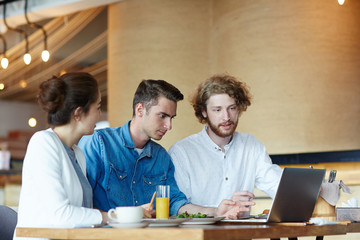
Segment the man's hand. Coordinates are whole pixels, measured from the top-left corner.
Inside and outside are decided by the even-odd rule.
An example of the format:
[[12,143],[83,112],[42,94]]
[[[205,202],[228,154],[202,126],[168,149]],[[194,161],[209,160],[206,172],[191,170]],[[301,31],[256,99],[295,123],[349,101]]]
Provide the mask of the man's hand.
[[250,206],[253,205],[248,203],[253,201],[252,200],[256,197],[255,196],[253,193],[247,191],[236,191],[238,192],[234,192],[233,196],[231,198],[234,202],[238,202],[241,205],[248,206]]
[[107,212],[100,210],[99,210],[102,216],[102,224],[105,224],[110,220],[108,216],[108,212]]
[[223,200],[219,205],[216,211],[216,215],[219,216],[223,216],[227,219],[237,219],[241,217],[249,215],[250,210],[250,206],[256,205],[255,204],[252,200],[255,196],[251,193],[247,191],[238,191],[233,194],[232,199],[233,200]]
[[249,202],[253,200],[251,199],[255,198],[255,195],[253,193],[246,191],[236,191],[238,192],[234,192],[232,198],[230,199],[236,202]]
[[152,203],[150,207],[150,203],[146,203],[148,204],[144,204],[140,206],[143,208],[143,217],[146,218],[154,218],[156,215],[156,211],[154,210],[153,209]]
[[248,217],[250,214],[250,206],[254,206],[256,204],[251,200],[256,197],[255,196],[253,193],[246,191],[237,191],[236,193],[235,191],[232,197],[232,200],[236,202],[239,207],[240,205],[240,212],[238,217]]

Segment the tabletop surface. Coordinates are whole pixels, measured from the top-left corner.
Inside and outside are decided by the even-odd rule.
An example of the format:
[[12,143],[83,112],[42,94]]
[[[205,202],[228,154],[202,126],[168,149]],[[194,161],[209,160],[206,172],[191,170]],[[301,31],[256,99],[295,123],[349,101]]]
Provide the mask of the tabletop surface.
[[315,225],[305,225],[301,223],[259,224],[227,224],[221,223],[213,225],[189,225],[178,227],[153,227],[128,229],[108,228],[71,228],[65,229],[43,228],[17,228],[17,236],[28,237],[36,237],[58,239],[110,239],[127,238],[134,240],[140,239],[159,240],[172,238],[179,240],[216,240],[220,239],[225,240],[243,239],[272,238],[308,236],[345,235],[348,232],[360,232],[360,223],[343,223],[335,225],[325,225],[321,226]]

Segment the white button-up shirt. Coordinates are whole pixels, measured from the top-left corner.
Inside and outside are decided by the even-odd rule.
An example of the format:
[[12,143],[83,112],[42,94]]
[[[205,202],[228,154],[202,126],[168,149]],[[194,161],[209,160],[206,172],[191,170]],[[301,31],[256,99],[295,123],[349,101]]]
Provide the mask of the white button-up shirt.
[[230,143],[225,146],[225,152],[211,140],[206,131],[206,126],[201,132],[190,136],[177,142],[169,149],[169,153],[175,166],[175,179],[180,189],[194,205],[217,207],[223,199],[230,199],[235,191],[246,191],[253,192],[255,186],[273,198],[275,195],[282,171],[278,165],[272,164],[271,160],[264,146],[252,135],[235,132]]

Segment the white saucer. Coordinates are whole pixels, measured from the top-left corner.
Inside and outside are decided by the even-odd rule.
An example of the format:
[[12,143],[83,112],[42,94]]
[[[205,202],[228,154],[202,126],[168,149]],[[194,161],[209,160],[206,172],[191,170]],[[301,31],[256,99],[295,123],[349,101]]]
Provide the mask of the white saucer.
[[109,220],[108,225],[114,228],[143,228],[148,226],[150,224],[147,222],[129,223],[122,223],[111,221],[110,222]]
[[144,219],[144,221],[150,224],[149,227],[174,227],[178,226],[182,223],[186,221],[188,221],[188,219],[184,218],[179,218],[175,219]]
[[188,221],[183,222],[182,224],[187,225],[201,225],[214,224],[219,221],[225,218],[223,217],[214,217],[212,218],[190,218],[190,220]]

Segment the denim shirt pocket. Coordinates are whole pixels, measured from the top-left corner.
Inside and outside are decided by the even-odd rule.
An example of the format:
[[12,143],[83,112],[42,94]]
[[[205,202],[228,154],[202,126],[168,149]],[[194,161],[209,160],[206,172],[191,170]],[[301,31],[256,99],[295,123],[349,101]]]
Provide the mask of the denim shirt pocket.
[[108,181],[107,185],[107,189],[108,195],[110,192],[110,195],[114,197],[113,201],[117,203],[116,205],[119,206],[122,204],[119,204],[117,200],[121,200],[123,201],[127,199],[127,189],[128,189],[127,185],[127,181],[128,175],[126,171],[119,169],[115,166],[112,164],[110,164],[110,172]]
[[161,174],[153,176],[147,176],[143,175],[143,191],[147,200],[148,199],[149,203],[151,199],[153,194],[156,190],[156,186],[159,185],[166,185],[167,179],[167,177],[165,173]]

